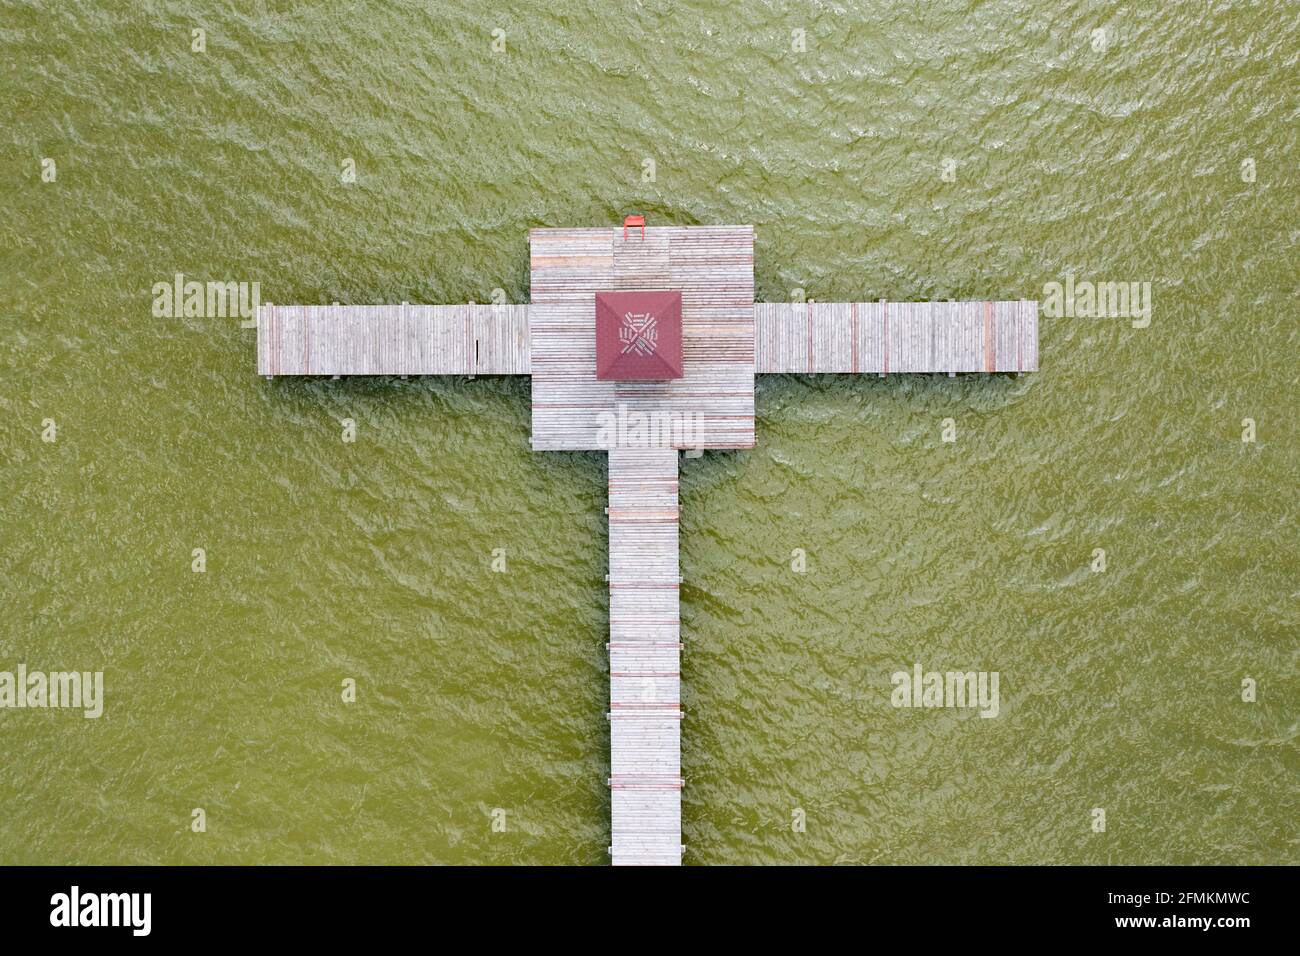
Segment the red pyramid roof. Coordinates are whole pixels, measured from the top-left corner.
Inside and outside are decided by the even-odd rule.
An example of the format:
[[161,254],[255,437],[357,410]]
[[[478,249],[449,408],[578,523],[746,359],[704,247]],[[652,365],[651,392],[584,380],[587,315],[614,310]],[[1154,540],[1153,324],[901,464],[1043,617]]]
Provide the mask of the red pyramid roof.
[[610,291],[597,293],[595,297],[596,347],[596,378],[600,380],[628,381],[677,379],[683,376],[682,351],[681,293],[677,291]]

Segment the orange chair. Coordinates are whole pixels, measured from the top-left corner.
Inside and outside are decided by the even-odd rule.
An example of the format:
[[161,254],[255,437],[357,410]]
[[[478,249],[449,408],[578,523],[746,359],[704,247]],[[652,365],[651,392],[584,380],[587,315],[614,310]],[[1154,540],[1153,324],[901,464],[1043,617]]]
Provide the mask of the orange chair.
[[645,236],[645,219],[644,215],[629,215],[625,217],[623,225],[624,231],[624,239],[627,240],[628,227],[640,227],[642,240]]

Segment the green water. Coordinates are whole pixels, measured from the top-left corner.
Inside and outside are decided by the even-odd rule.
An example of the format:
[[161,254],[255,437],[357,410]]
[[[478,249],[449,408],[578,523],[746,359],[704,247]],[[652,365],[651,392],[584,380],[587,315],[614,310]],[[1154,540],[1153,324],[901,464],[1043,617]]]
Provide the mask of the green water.
[[[256,377],[254,333],[230,318],[153,318],[151,285],[173,277],[256,282],[269,302],[484,302],[495,287],[526,302],[528,227],[607,224],[640,210],[654,223],[754,223],[758,298],[782,301],[798,286],[819,299],[1035,298],[1064,276],[1153,283],[1151,326],[1115,319],[1042,319],[1039,373],[1018,377],[760,377],[756,449],[683,462],[684,832],[688,863],[825,862],[1300,863],[1297,454],[1300,12],[1293,3],[647,3],[517,2],[497,14],[476,3],[0,3],[3,224],[0,228],[0,670],[103,670],[108,701],[98,721],[64,710],[0,710],[0,863],[605,863],[608,838],[604,456],[530,452],[527,379],[274,381]],[[1001,714],[891,708],[889,674],[914,665],[1000,672]],[[1090,832],[1092,808],[1106,809],[1106,833]],[[1241,701],[1245,676],[1258,681],[1258,702]],[[207,832],[189,830],[194,807],[207,811]],[[358,702],[342,703],[343,679],[357,680]],[[206,29],[206,53],[191,52],[193,27]],[[789,568],[794,548],[807,551],[807,574]]]

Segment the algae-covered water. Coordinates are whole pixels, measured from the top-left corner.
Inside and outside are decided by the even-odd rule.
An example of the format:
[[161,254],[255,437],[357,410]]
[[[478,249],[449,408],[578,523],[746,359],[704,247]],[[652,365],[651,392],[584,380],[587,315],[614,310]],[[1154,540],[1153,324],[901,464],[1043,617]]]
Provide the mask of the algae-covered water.
[[[760,377],[756,449],[682,462],[684,842],[687,862],[1300,863],[1297,496],[1300,9],[1293,3],[782,3],[408,2],[392,3],[0,2],[0,318],[0,669],[103,671],[105,712],[0,708],[0,863],[605,863],[608,835],[604,456],[530,451],[528,379],[274,380],[256,377],[254,332],[232,317],[154,317],[152,285],[174,278],[259,283],[264,302],[409,302],[526,301],[529,227],[612,224],[631,211],[658,223],[754,223],[759,299],[1043,298],[1047,282],[1150,282],[1151,319],[1042,317],[1039,373],[1021,376]],[[915,667],[999,672],[1000,713],[891,707],[891,674]]]

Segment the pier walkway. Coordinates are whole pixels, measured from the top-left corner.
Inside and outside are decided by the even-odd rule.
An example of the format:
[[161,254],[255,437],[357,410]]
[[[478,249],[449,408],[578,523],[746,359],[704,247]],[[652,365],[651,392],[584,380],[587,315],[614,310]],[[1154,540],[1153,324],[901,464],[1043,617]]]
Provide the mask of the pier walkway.
[[755,303],[755,373],[906,373],[1021,372],[1037,370],[1037,301],[892,302],[878,301],[854,303]]
[[679,864],[681,860],[680,678],[678,452],[671,448],[614,448],[609,453],[609,533],[610,655],[611,857],[614,865]]
[[264,304],[258,310],[258,373],[264,375],[489,375],[530,373],[530,343],[527,305],[458,305],[292,306]]

